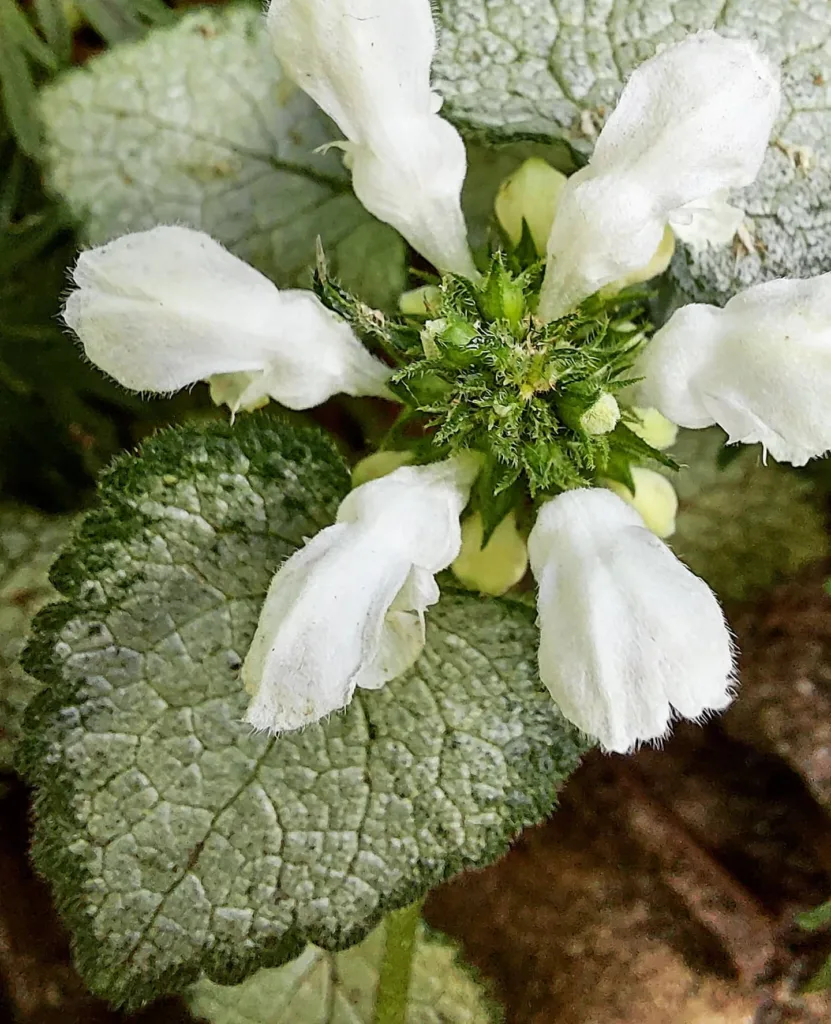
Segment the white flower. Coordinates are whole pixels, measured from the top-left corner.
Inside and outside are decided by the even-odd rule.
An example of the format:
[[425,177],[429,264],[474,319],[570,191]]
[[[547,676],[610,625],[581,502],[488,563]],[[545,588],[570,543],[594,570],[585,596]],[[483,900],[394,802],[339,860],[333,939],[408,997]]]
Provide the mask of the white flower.
[[744,211],[727,202],[728,190],[722,189],[705,198],[691,202],[673,212],[669,220],[670,227],[676,236],[693,249],[702,249],[708,246],[728,245],[734,237],[744,218]]
[[539,656],[540,676],[565,716],[585,732],[598,738],[605,750],[625,752],[640,743],[664,737],[675,715],[698,720],[709,712],[724,709],[731,700],[733,662],[731,644],[719,605],[709,588],[689,570],[645,526],[637,512],[609,491],[583,488],[565,493],[543,505],[528,541],[531,567],[539,585],[538,603],[541,637]]
[[233,409],[257,406],[269,395],[291,409],[303,409],[319,404],[340,391],[352,395],[387,395],[385,384],[391,371],[366,351],[347,324],[330,312],[309,291],[277,289],[271,282],[204,233],[182,227],[164,226],[126,236],[81,254],[72,275],[76,286],[65,305],[64,320],[80,339],[90,360],[126,387],[138,391],[171,392],[220,374],[240,375],[221,382],[221,392],[229,397]]
[[617,106],[601,132],[589,164],[570,178],[562,194],[548,246],[548,266],[540,304],[540,317],[553,320],[602,287],[648,264],[658,247],[668,223],[701,243],[703,229],[716,241],[737,224],[735,212],[723,202],[724,190],[750,185],[760,169],[780,103],[779,72],[749,41],[729,39],[708,30],[689,36],[639,66],[627,82]]
[[724,308],[694,303],[675,312],[646,348],[634,372],[644,378],[638,386],[639,399],[654,406],[681,426],[700,428],[717,423],[728,433],[730,442],[761,443],[776,460],[800,466],[831,448],[831,273],[805,280],[776,280],[757,285],[733,297]]
[[438,269],[474,278],[478,276],[469,250],[460,199],[466,168],[466,152],[457,130],[437,115],[442,99],[430,89],[430,69],[437,41],[429,0],[271,0],[267,21],[282,68],[336,123],[349,141],[344,145],[356,195],[369,212],[392,226]]
[[463,455],[425,467],[406,467],[356,488],[341,504],[336,523],[320,532],[281,567],[272,582],[242,673],[246,689],[254,695],[245,719],[256,728],[276,732],[299,728],[347,705],[357,686],[374,690],[412,666],[425,644],[424,611],[440,597],[433,575],[451,564],[461,549],[460,517],[479,467],[476,457]]

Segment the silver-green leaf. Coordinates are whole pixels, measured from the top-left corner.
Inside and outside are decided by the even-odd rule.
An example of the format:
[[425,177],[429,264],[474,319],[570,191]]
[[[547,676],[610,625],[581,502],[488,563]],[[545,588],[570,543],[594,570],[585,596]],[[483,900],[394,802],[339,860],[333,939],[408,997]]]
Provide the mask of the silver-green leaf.
[[760,446],[723,449],[725,436],[719,428],[682,431],[670,453],[684,468],[677,474],[667,473],[679,493],[679,509],[676,534],[668,541],[675,552],[725,600],[746,600],[764,591],[775,583],[793,575],[803,566],[826,556],[830,552],[823,492],[810,478],[770,460],[764,465]]
[[343,283],[374,305],[389,306],[404,287],[404,243],[393,230],[373,219],[356,200],[339,151],[314,152],[341,135],[310,99],[282,76],[258,8],[199,11],[139,42],[121,46],[64,75],[43,90],[40,108],[45,127],[45,159],[48,183],[82,223],[85,239],[93,244],[161,223],[181,223],[206,231],[283,286],[306,282],[319,235]]
[[[385,958],[386,925],[385,921],[357,946],[336,954],[309,944],[295,961],[278,968],[260,970],[239,986],[219,986],[205,978],[192,986],[186,997],[192,1014],[213,1024],[373,1024],[379,978]],[[406,1024],[490,1024],[503,1018],[485,990],[474,979],[471,973],[459,962],[457,948],[442,936],[420,926],[416,936],[406,1010]]]
[[20,737],[23,711],[41,685],[23,670],[18,660],[28,635],[32,618],[56,594],[48,579],[49,568],[69,535],[73,520],[67,516],[49,516],[35,510],[15,505],[0,506],[0,771],[11,767],[15,747]]
[[347,468],[325,435],[259,414],[236,423],[169,430],[145,445],[140,458],[124,457],[103,481],[100,509],[90,514],[51,576],[66,600],[41,612],[26,665],[47,684],[28,712],[21,763],[37,789],[34,854],[73,930],[76,959],[89,987],[113,1002],[136,1005],[164,991],[183,989],[203,971],[221,983],[237,982],[259,967],[281,964],[310,942],[333,950],[362,940],[385,910],[410,902],[452,872],[493,861],[522,827],[550,813],[558,787],[586,748],[537,681],[534,615],[519,606],[467,596],[447,596],[428,616],[428,645],[411,672],[376,692],[359,691],[347,710],[315,726],[273,740],[241,723],[247,700],[238,676],[271,576],[283,559],[330,520],[349,485]]
[[697,254],[681,246],[672,270],[683,290],[699,300],[724,301],[737,290],[762,280],[785,276],[806,276],[831,270],[831,89],[831,23],[826,5],[812,0],[759,0],[753,3],[724,3],[720,0],[637,0],[620,4],[591,2],[576,5],[563,0],[440,0],[441,46],[433,71],[449,117],[485,136],[516,138],[527,134],[564,140],[584,157],[590,155],[596,135],[615,103],[626,78],[639,63],[691,31],[714,27],[722,34],[756,39],[782,69],[784,102],[760,176],[755,184],[737,194],[736,200],[747,213],[745,240],[752,244],[709,248]]

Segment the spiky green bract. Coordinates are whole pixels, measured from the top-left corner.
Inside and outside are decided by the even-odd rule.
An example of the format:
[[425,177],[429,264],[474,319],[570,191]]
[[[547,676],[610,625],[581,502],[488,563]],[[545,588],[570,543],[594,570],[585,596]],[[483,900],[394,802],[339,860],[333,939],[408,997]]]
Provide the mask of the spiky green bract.
[[[540,276],[535,266],[516,275],[507,269],[502,255],[496,255],[480,287],[453,275],[442,280],[438,313],[423,326],[417,344],[411,342],[406,352],[408,362],[392,379],[399,393],[427,418],[434,447],[449,452],[471,448],[484,453],[495,496],[518,482],[534,496],[594,484],[616,459],[628,462],[633,453],[630,432],[624,427],[597,433],[587,426],[586,414],[604,396],[614,396],[631,382],[631,368],[648,328],[643,291],[631,290],[610,298],[587,300],[578,310],[548,324],[533,316]],[[646,454],[662,461],[661,455],[641,442],[638,461]]]
[[314,288],[323,302],[347,321],[370,348],[384,353],[397,368],[390,385],[406,408],[387,438],[387,447],[412,447],[425,462],[471,448],[485,456],[473,495],[473,506],[483,515],[485,542],[506,513],[531,497],[597,484],[599,477],[619,480],[633,489],[630,466],[652,461],[674,470],[678,463],[640,438],[628,425],[637,421],[636,414],[623,406],[614,429],[592,430],[590,412],[599,401],[610,401],[632,382],[632,366],[650,328],[647,316],[648,289],[636,286],[611,295],[594,295],[573,312],[549,324],[534,317],[542,277],[542,266],[511,246],[492,255],[490,269],[479,284],[451,274],[441,280],[432,320],[392,318],[354,298],[330,275],[320,250]]
[[411,671],[378,691],[358,691],[348,708],[311,727],[276,738],[255,734],[242,721],[248,699],[238,678],[273,572],[304,540],[329,523],[349,485],[348,471],[330,439],[315,428],[298,428],[261,412],[228,424],[166,430],[144,445],[139,457],[123,456],[101,483],[100,507],[88,516],[51,577],[65,599],[40,613],[25,664],[46,685],[27,713],[20,765],[36,788],[33,855],[40,871],[50,879],[72,935],[76,961],[89,987],[113,1003],[133,1006],[188,985],[202,973],[225,985],[296,956],[307,942],[333,950],[361,941],[387,910],[411,903],[450,873],[496,859],[521,827],[550,813],[558,787],[586,748],[537,680],[534,614],[515,604],[449,595],[428,613],[427,647]]

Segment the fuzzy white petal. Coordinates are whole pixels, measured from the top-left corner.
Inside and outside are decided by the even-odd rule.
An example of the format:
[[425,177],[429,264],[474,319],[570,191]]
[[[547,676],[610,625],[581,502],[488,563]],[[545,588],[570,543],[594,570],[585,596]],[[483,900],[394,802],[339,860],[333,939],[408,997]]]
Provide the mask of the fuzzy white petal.
[[250,374],[249,389],[238,397],[241,406],[252,405],[267,395],[298,410],[319,404],[335,393],[383,395],[390,370],[366,351],[346,323],[327,310],[312,293],[299,290],[283,291],[204,233],[178,226],[163,226],[126,236],[81,254],[73,274],[76,287],[67,300],[63,318],[80,339],[90,360],[130,390],[170,392],[219,374]]
[[246,688],[254,695],[245,719],[257,728],[277,733],[310,724],[348,704],[357,686],[376,689],[411,666],[424,646],[424,612],[440,597],[433,575],[453,562],[461,546],[460,518],[478,467],[469,460],[458,458],[427,467],[405,467],[353,490],[341,504],[336,524],[325,529],[287,560],[273,579],[242,673]]
[[544,504],[529,538],[530,563],[539,586],[538,603],[541,637],[539,660],[541,678],[565,716],[609,751],[625,752],[638,744],[664,737],[676,715],[693,720],[726,707],[732,699],[733,656],[730,640],[719,605],[709,588],[677,559],[646,527],[636,511],[610,492],[600,489],[570,491]]
[[[589,165],[570,178],[562,195],[548,245],[549,260],[539,314],[549,320],[563,314],[588,295],[648,263],[668,223],[690,216],[689,203],[706,200],[725,189],[745,187],[757,176],[780,104],[779,71],[748,41],[729,39],[707,30],[691,35],[640,65],[627,82],[617,106],[601,132]],[[723,234],[723,218],[717,218],[716,228]]]
[[672,212],[669,217],[669,223],[675,235],[687,245],[696,250],[712,246],[720,246],[728,244],[732,241],[744,218],[744,212],[727,201],[726,190],[722,190],[709,197],[692,201]]
[[466,152],[457,130],[437,115],[441,100],[430,89],[430,67],[436,47],[436,35],[429,0],[271,0],[267,19],[277,55],[286,73],[333,118],[349,141],[347,151],[356,195],[371,213],[397,229],[409,243],[440,269],[472,277],[477,275],[468,246],[460,199],[466,168]]
[[759,284],[732,298],[724,308],[694,303],[678,310],[647,346],[635,372],[644,378],[638,386],[639,397],[681,425],[698,428],[717,423],[728,432],[730,442],[761,443],[775,460],[801,465],[831,448],[831,273],[810,280],[784,279]]

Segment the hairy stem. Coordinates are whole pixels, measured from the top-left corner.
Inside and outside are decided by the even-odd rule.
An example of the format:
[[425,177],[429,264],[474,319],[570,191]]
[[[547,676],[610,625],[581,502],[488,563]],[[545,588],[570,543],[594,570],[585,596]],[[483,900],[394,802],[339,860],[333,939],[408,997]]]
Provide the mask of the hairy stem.
[[421,915],[421,901],[409,907],[392,913],[385,920],[386,941],[384,957],[381,968],[372,1024],[406,1024],[407,1007],[416,934]]

